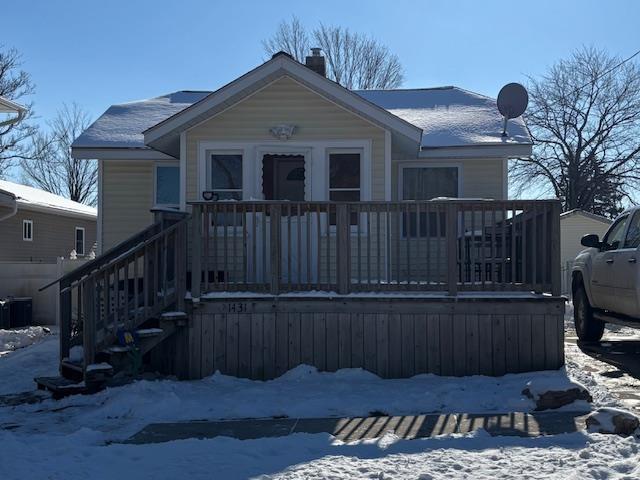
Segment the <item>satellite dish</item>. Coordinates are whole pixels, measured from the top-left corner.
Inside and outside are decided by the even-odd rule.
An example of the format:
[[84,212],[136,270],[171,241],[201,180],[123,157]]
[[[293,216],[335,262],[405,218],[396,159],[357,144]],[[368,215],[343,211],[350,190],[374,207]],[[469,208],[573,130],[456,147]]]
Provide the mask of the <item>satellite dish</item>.
[[502,136],[505,137],[507,136],[506,128],[508,119],[516,118],[522,115],[526,110],[528,103],[528,93],[524,86],[518,83],[510,83],[502,87],[498,95],[497,102],[498,109],[504,118],[504,124]]

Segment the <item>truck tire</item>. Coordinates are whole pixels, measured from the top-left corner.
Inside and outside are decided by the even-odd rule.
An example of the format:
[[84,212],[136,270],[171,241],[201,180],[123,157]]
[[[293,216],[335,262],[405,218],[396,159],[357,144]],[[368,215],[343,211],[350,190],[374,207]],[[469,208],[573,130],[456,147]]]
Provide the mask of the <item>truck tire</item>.
[[593,317],[593,309],[590,304],[583,285],[579,284],[574,293],[573,301],[574,307],[574,322],[577,335],[580,341],[598,341],[602,338],[604,330],[604,322],[598,320]]

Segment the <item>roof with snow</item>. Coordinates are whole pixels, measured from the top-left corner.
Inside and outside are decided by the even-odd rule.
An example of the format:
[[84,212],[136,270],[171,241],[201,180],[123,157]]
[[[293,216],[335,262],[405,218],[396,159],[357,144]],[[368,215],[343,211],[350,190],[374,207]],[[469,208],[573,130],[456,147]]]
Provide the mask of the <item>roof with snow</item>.
[[73,142],[73,148],[149,148],[144,145],[143,131],[170,117],[202,99],[212,92],[198,91],[178,91],[154,98],[121,104],[113,105]]
[[507,136],[502,138],[503,118],[499,112],[495,99],[452,86],[441,87],[417,89],[379,90],[361,90],[356,92],[364,98],[422,129],[423,135],[421,144],[422,148],[485,145],[522,144],[532,144],[522,117],[508,121]]
[[94,208],[36,188],[7,181],[0,180],[0,191],[8,193],[14,196],[19,206],[26,208],[33,207],[49,210],[62,215],[67,214],[71,214],[94,217],[97,217],[97,210]]
[[567,211],[560,214],[561,219],[569,217],[575,215],[581,215],[603,223],[610,224],[612,223],[612,220],[603,216],[590,212],[579,209],[574,209]]
[[[489,145],[532,144],[531,140],[522,118],[508,120],[508,137],[502,137],[503,118],[498,111],[495,99],[456,87],[449,86],[435,88],[388,90],[360,90],[354,92],[363,98],[423,130],[421,146],[426,148]],[[212,92],[205,91],[179,91],[155,98],[116,105],[112,106],[73,142],[73,148],[147,148],[142,132],[165,120],[204,98]]]

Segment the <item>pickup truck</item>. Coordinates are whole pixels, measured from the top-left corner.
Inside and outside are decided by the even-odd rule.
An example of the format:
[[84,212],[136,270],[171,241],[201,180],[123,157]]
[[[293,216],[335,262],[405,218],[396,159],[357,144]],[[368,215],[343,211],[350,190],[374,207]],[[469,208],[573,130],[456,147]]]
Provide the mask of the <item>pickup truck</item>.
[[581,244],[586,248],[577,255],[572,270],[572,287],[575,327],[578,338],[582,341],[597,341],[601,339],[606,323],[610,323],[635,327],[640,327],[640,206],[623,212],[612,224],[601,240],[596,234],[585,235],[581,240]]

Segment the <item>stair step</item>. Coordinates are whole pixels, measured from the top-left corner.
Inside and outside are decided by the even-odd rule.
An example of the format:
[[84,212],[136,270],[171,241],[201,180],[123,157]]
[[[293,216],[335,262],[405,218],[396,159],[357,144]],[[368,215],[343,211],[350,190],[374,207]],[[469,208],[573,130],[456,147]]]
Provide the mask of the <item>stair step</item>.
[[174,320],[187,319],[188,315],[184,312],[178,311],[168,311],[170,312],[165,312],[161,314],[161,318],[164,320]]
[[67,368],[80,372],[83,372],[83,365],[82,363],[74,362],[70,361],[67,357],[60,362]]
[[52,392],[54,398],[59,399],[66,396],[91,393],[84,382],[75,382],[59,375],[55,377],[36,377],[34,380],[36,383],[39,390],[44,390]]
[[136,330],[136,334],[137,334],[139,338],[144,338],[157,336],[162,334],[165,331],[161,328],[146,328],[144,329],[140,329]]

